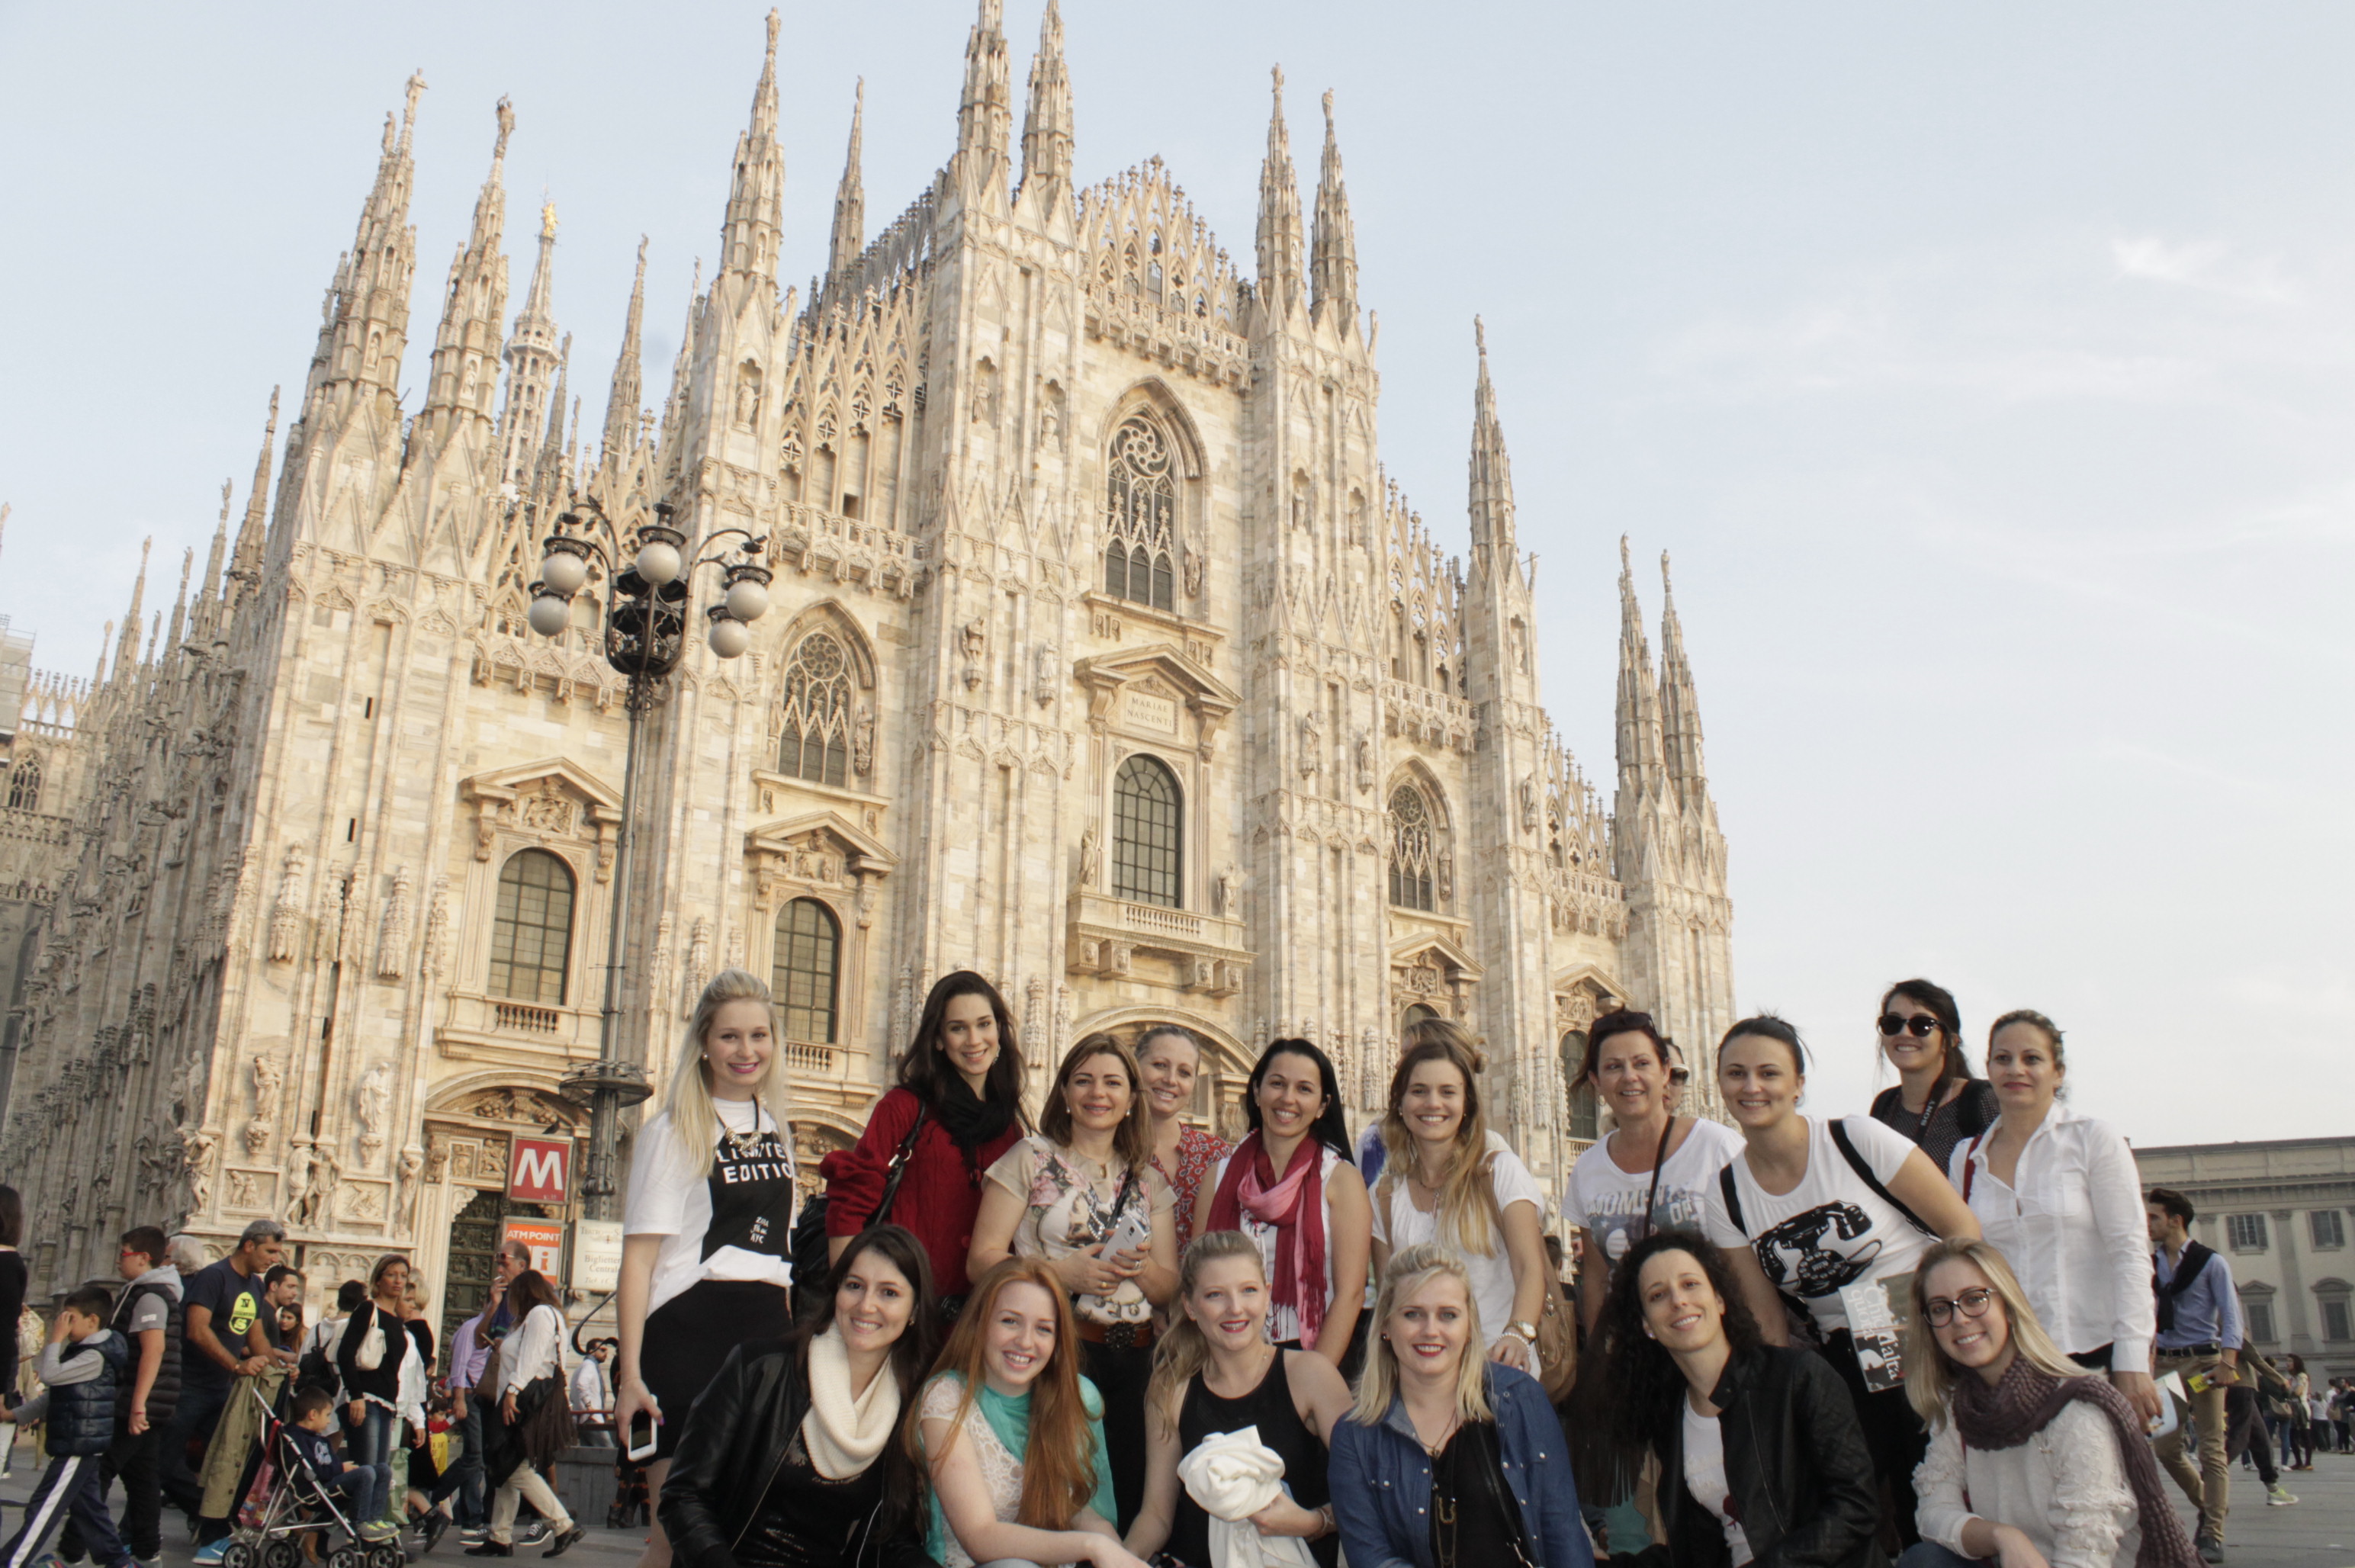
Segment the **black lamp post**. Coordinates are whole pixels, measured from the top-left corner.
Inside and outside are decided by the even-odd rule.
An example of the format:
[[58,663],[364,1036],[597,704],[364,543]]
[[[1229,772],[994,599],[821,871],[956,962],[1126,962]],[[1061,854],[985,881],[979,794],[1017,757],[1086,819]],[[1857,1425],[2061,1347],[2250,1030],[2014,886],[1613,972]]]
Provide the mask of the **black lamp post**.
[[742,528],[724,529],[703,541],[709,546],[741,535],[743,545],[689,562],[681,550],[687,538],[670,523],[674,509],[667,502],[655,505],[656,521],[638,528],[634,557],[622,565],[618,532],[595,501],[585,497],[560,517],[544,544],[542,571],[527,619],[542,635],[558,636],[571,627],[570,598],[587,582],[591,558],[603,563],[612,590],[603,632],[603,657],[626,681],[627,733],[622,818],[617,834],[599,1058],[565,1072],[560,1084],[565,1098],[591,1110],[590,1149],[581,1187],[585,1219],[619,1220],[615,1170],[619,1112],[653,1093],[643,1065],[619,1056],[624,919],[630,895],[642,719],[666,696],[668,679],[683,656],[695,568],[713,564],[722,571],[722,599],[707,610],[709,645],[721,658],[738,657],[750,644],[749,624],[767,612],[772,572],[761,561],[765,540]]

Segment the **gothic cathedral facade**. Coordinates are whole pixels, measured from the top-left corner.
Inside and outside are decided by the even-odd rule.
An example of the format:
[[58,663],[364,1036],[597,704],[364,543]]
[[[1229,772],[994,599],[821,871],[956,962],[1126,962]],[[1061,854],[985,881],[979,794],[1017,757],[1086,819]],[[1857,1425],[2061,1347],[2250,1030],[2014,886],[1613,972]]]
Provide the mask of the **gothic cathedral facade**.
[[1623,545],[1616,791],[1606,810],[1540,706],[1534,567],[1521,552],[1498,397],[1480,344],[1474,369],[1466,557],[1447,559],[1379,462],[1377,366],[1328,97],[1314,208],[1305,214],[1276,76],[1251,276],[1241,273],[1158,160],[1082,188],[1059,15],[1048,5],[1019,133],[999,0],[980,0],[949,161],[907,210],[868,240],[855,119],[823,277],[781,293],[775,24],[732,169],[717,271],[697,289],[660,413],[641,407],[644,251],[600,438],[583,444],[555,301],[553,212],[510,322],[501,163],[515,118],[504,102],[469,238],[452,263],[416,411],[399,406],[414,272],[410,134],[422,82],[393,122],[270,484],[277,400],[248,506],[143,651],[140,600],[92,682],[49,683],[11,759],[48,777],[0,869],[41,913],[10,1014],[21,1047],[0,1168],[26,1191],[37,1288],[104,1273],[124,1225],[162,1221],[221,1239],[262,1214],[288,1220],[321,1289],[389,1248],[414,1253],[446,1314],[472,1304],[498,1221],[563,1213],[508,1195],[514,1139],[586,1136],[558,1081],[597,1053],[624,784],[624,684],[601,656],[602,579],[591,576],[561,637],[535,636],[525,616],[552,519],[592,502],[623,536],[666,501],[693,542],[741,528],[766,542],[774,603],[736,660],[695,646],[645,723],[621,942],[623,1053],[662,1079],[704,980],[731,964],[773,977],[794,1078],[792,1125],[805,1162],[855,1137],[936,977],[964,966],[995,979],[1013,1008],[1034,1087],[1079,1033],[1181,1020],[1209,1041],[1202,1114],[1219,1123],[1267,1039],[1307,1035],[1337,1063],[1354,1128],[1380,1103],[1401,1028],[1427,1011],[1486,1038],[1492,1118],[1551,1184],[1594,1130],[1595,1107],[1569,1086],[1586,1022],[1620,1001],[1652,1008],[1700,1070],[1733,1013],[1725,864],[1674,604],[1664,603],[1657,673]]

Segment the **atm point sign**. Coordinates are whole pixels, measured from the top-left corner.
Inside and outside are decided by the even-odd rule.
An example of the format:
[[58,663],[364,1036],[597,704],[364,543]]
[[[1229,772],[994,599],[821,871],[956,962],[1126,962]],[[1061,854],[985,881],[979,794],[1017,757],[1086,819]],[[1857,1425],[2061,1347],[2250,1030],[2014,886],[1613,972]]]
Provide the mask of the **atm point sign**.
[[570,1140],[516,1136],[512,1141],[506,1197],[514,1200],[538,1203],[560,1203],[569,1200],[569,1162],[572,1146]]

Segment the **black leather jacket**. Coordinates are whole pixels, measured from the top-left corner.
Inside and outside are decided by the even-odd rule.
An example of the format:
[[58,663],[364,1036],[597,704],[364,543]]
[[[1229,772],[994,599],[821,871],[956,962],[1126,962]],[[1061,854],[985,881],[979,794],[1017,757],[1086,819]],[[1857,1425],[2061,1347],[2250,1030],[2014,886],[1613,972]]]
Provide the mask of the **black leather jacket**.
[[[1876,1539],[1881,1511],[1873,1466],[1849,1393],[1837,1372],[1813,1349],[1764,1347],[1731,1360],[1710,1400],[1720,1409],[1730,1512],[1742,1527],[1757,1568],[1883,1568],[1887,1561]],[[1661,1467],[1660,1511],[1668,1537],[1664,1555],[1671,1568],[1722,1568],[1730,1560],[1721,1526],[1684,1485],[1683,1424],[1680,1408],[1656,1445]],[[1646,1554],[1658,1562],[1662,1549]]]
[[[659,1518],[675,1556],[687,1568],[738,1568],[735,1549],[748,1529],[809,1409],[810,1399],[799,1341],[775,1339],[748,1341],[732,1349],[687,1415],[658,1504]],[[909,1523],[890,1539],[877,1540],[872,1518],[847,1527],[845,1568],[937,1568],[922,1545],[922,1508],[911,1508]]]

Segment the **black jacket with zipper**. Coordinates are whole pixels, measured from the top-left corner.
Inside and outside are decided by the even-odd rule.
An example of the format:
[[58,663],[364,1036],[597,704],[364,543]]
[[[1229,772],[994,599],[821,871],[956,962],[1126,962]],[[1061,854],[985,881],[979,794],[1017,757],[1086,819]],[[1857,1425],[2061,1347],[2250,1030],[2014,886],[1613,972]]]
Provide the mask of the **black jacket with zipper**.
[[[773,1339],[745,1342],[733,1349],[687,1414],[658,1505],[659,1518],[675,1556],[687,1568],[739,1568],[735,1550],[761,1509],[768,1489],[811,1406],[800,1340]],[[847,1568],[938,1568],[922,1546],[922,1508],[911,1506],[906,1524],[891,1538],[876,1540],[874,1518],[845,1522],[841,1562]],[[877,1375],[892,1376],[889,1366]]]
[[[1849,1393],[1837,1372],[1813,1349],[1763,1346],[1731,1359],[1710,1399],[1719,1409],[1730,1512],[1743,1530],[1757,1568],[1884,1568],[1887,1561],[1876,1539],[1881,1512],[1873,1465]],[[1686,1395],[1679,1392],[1677,1410],[1654,1445],[1661,1466],[1659,1509],[1668,1541],[1641,1555],[1673,1568],[1723,1568],[1731,1562],[1721,1525],[1685,1486],[1682,1407]]]

